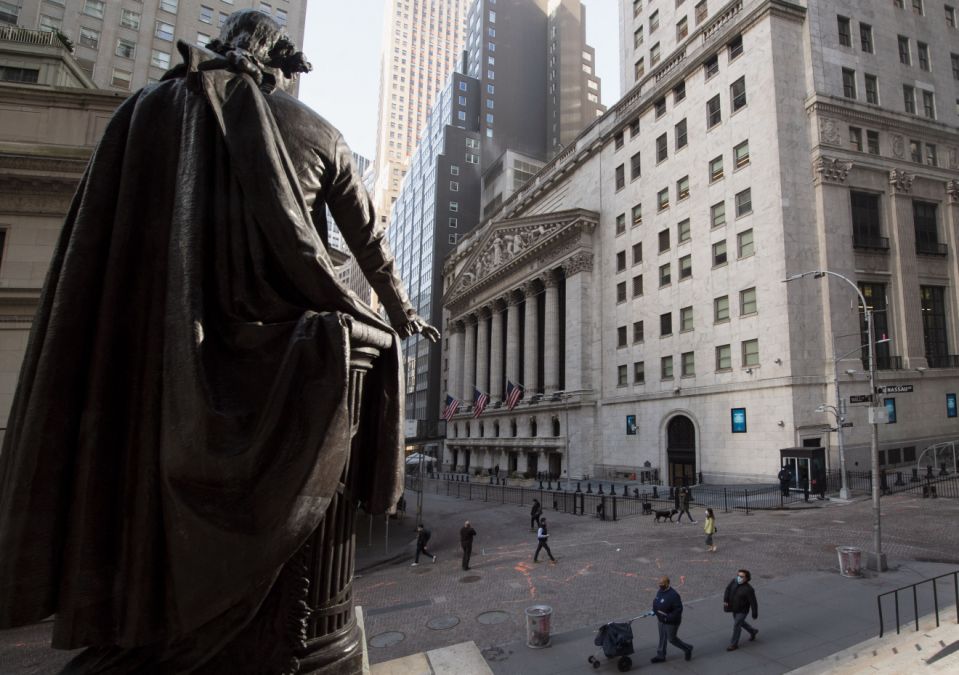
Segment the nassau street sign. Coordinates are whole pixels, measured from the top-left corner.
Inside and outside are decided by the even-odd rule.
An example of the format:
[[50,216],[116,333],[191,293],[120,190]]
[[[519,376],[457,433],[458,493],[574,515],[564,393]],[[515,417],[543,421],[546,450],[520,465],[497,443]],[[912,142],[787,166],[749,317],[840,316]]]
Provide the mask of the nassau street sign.
[[877,386],[876,389],[877,393],[884,394],[912,393],[914,389],[912,384],[906,385],[887,385]]

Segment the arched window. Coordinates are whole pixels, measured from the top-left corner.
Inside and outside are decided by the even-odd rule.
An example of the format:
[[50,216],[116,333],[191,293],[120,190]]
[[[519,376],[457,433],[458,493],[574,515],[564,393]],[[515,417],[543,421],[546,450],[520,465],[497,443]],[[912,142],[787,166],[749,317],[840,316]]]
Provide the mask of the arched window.
[[466,421],[465,430],[465,435],[467,438],[471,437],[471,430],[470,423]]
[[458,424],[454,422],[452,437],[457,439],[458,435]]
[[552,419],[552,436],[557,437],[561,435],[560,421],[558,417],[554,416]]
[[511,432],[511,436],[514,437],[518,436],[517,435],[517,424],[515,419],[514,419],[510,421]]
[[500,433],[499,421],[495,421],[493,426],[494,432],[494,437],[499,437]]
[[537,422],[535,417],[530,418],[530,437],[537,437]]
[[482,420],[479,424],[479,437],[484,437],[485,433],[485,426]]

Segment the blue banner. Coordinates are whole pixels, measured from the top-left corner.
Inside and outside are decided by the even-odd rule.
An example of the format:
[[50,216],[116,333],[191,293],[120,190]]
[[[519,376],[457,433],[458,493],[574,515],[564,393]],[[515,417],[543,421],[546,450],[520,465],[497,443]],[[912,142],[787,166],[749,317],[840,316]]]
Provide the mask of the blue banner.
[[884,403],[887,413],[888,419],[888,423],[892,424],[896,423],[896,409],[895,398],[884,398]]
[[956,393],[946,393],[946,399],[947,417],[952,418],[957,417],[957,400]]
[[746,408],[733,408],[731,411],[731,419],[732,433],[747,433]]

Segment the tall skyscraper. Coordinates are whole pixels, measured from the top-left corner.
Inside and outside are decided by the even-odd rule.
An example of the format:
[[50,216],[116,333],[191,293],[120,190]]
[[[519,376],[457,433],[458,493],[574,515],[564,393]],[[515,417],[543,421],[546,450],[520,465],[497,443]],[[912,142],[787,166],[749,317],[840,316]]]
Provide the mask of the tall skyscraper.
[[437,92],[446,84],[450,74],[460,62],[468,0],[387,0],[383,22],[374,188],[374,205],[382,223],[387,223],[392,205],[396,199],[411,156],[416,146]]
[[[584,11],[579,0],[473,0],[468,15],[464,72],[454,73],[436,100],[392,212],[388,233],[399,271],[418,311],[436,325],[441,325],[442,268],[448,252],[482,220],[533,176],[544,162],[605,110],[599,103],[600,81],[593,75],[593,52],[584,42]],[[441,347],[415,337],[406,341],[407,419],[416,422],[416,433],[411,442],[431,450],[441,436],[440,413],[446,392],[442,380]],[[483,388],[486,380],[465,381],[452,395],[472,400],[473,385]]]
[[307,0],[147,0],[21,0],[0,0],[0,23],[34,29],[60,31],[73,42],[75,59],[98,86],[105,89],[132,91],[160,78],[167,69],[179,62],[176,40],[203,45],[217,35],[227,16],[235,10],[254,8],[270,15],[285,29],[298,45],[302,44]]

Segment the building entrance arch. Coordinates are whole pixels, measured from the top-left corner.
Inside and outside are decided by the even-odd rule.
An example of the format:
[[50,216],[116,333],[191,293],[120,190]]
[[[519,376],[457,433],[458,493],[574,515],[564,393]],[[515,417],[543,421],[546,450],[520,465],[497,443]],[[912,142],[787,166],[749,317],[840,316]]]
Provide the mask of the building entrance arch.
[[695,426],[690,418],[684,415],[676,415],[667,423],[667,473],[669,485],[674,486],[689,485],[696,483],[696,433]]

